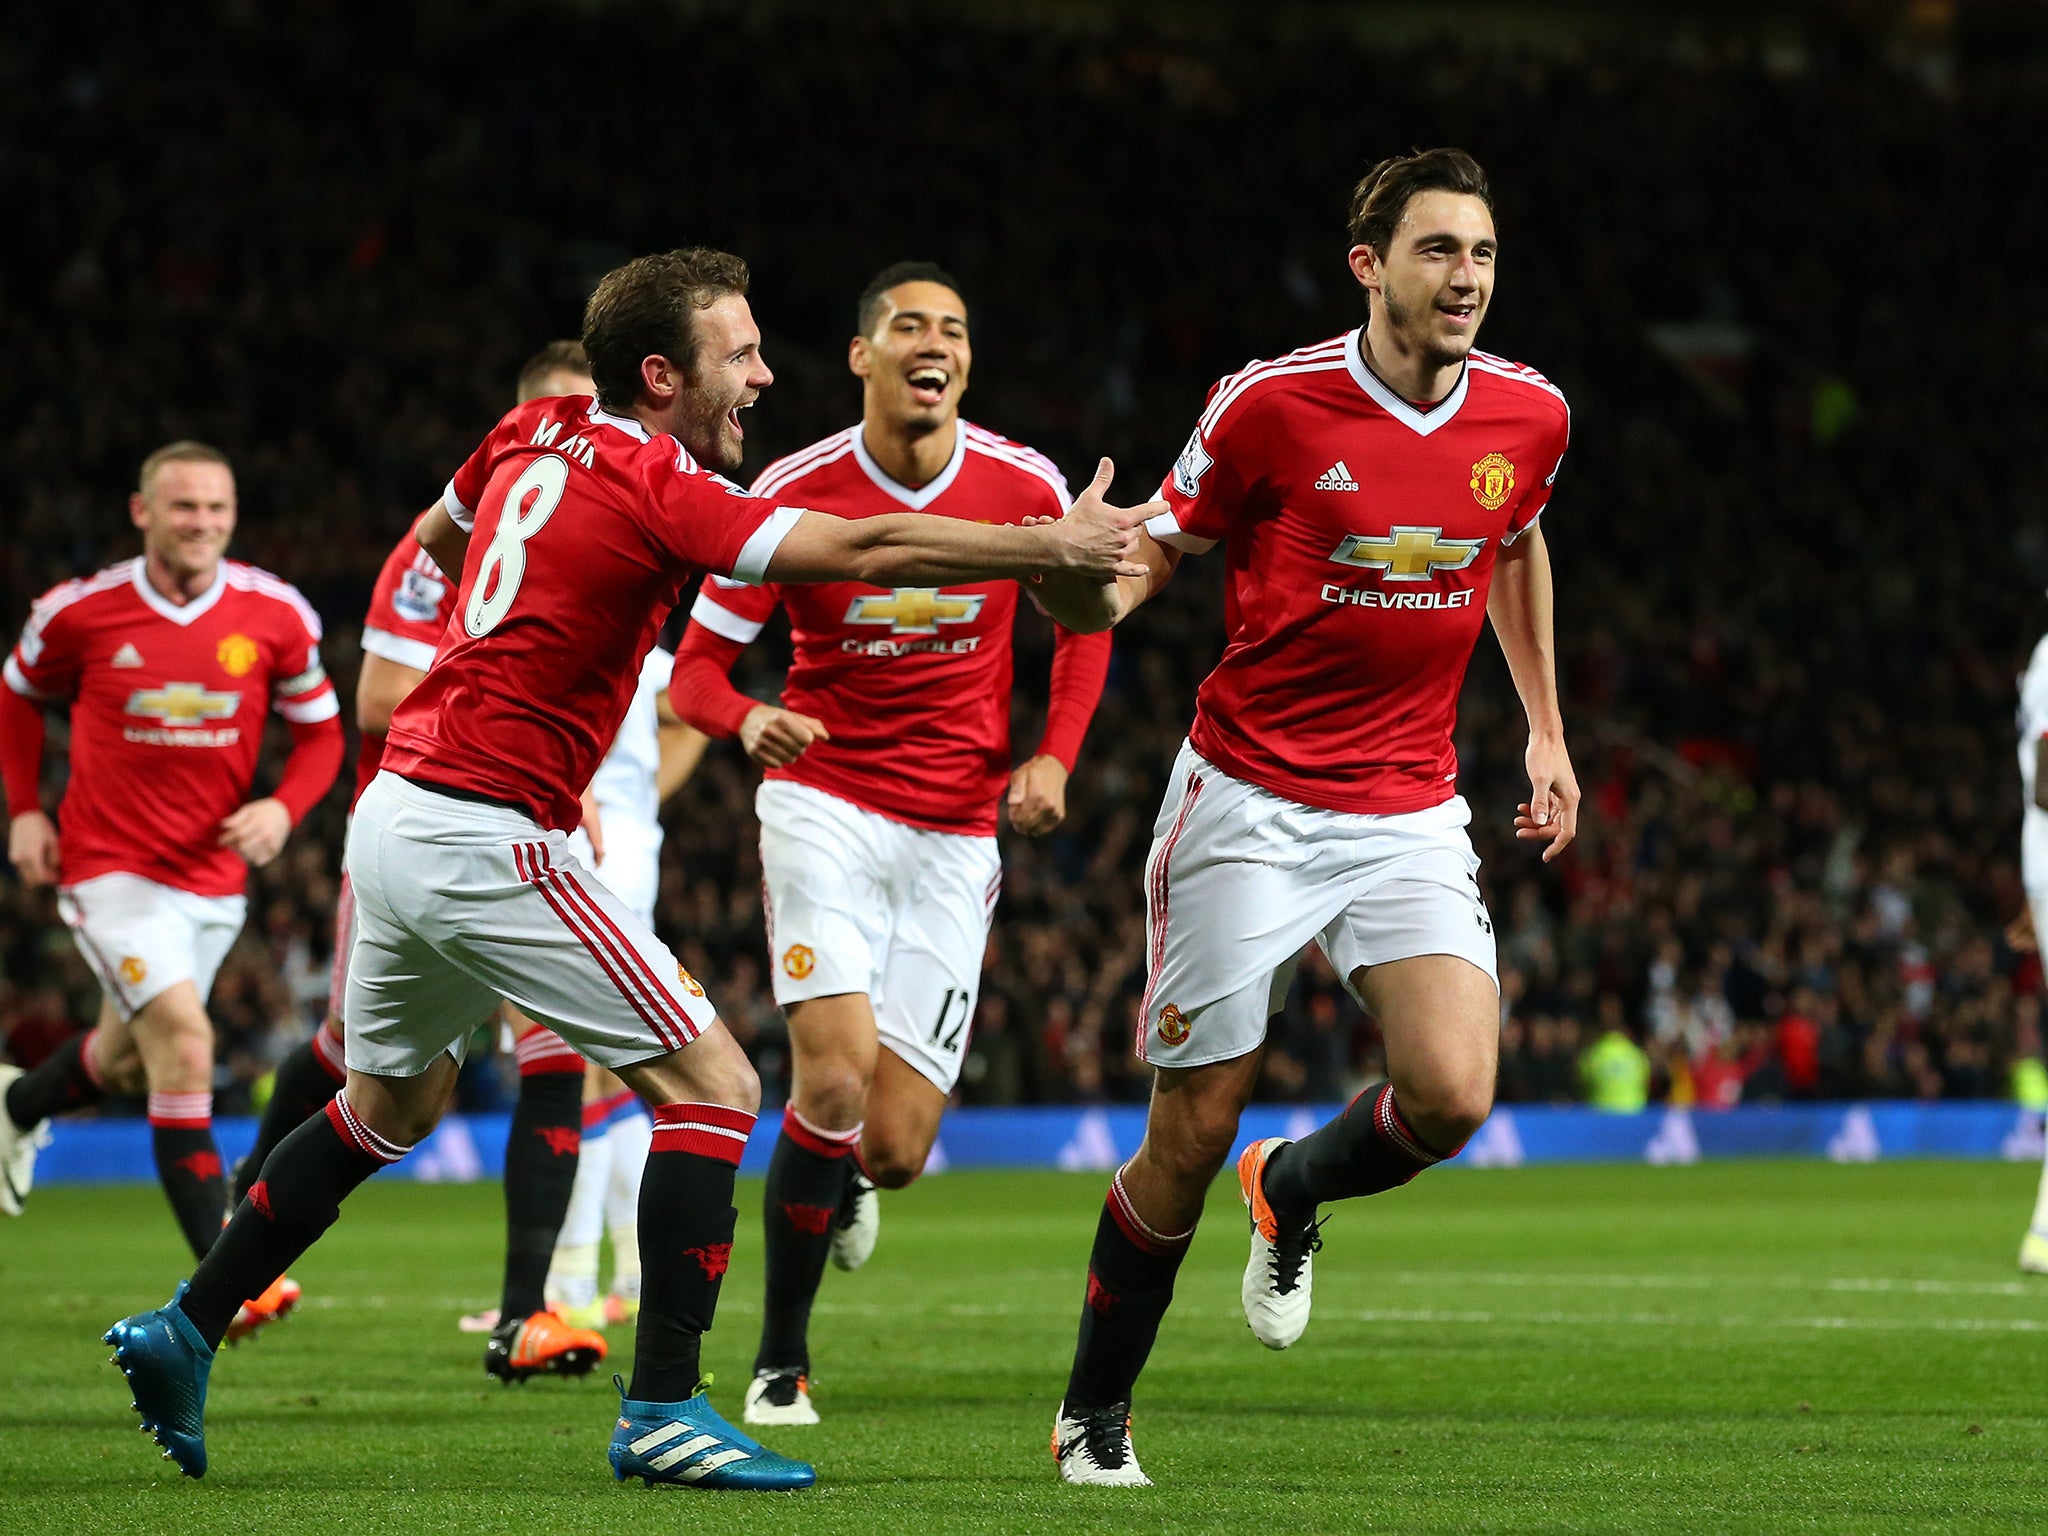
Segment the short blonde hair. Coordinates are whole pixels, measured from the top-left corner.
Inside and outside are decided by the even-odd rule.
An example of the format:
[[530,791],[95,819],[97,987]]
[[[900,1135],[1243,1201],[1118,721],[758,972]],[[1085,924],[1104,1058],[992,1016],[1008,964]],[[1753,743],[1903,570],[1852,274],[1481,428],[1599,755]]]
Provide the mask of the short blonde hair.
[[194,440],[178,440],[163,446],[148,455],[142,463],[138,478],[138,493],[147,496],[153,481],[162,468],[171,463],[212,463],[229,469],[229,460],[225,454],[210,445]]

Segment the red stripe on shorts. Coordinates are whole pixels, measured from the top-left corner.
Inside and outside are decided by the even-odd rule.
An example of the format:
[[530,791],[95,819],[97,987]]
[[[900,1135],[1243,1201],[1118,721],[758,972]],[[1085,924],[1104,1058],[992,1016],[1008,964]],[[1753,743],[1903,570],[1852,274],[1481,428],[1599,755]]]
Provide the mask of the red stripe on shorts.
[[545,853],[544,845],[515,845],[515,866],[592,956],[618,991],[648,1027],[658,1042],[670,1050],[679,1049],[688,1039],[673,1039],[674,1026],[658,1016],[617,967],[606,946],[587,929],[569,903],[567,894],[551,883],[550,873],[543,867],[540,856]]
[[1145,1042],[1152,1016],[1152,1003],[1160,969],[1163,963],[1169,912],[1169,872],[1170,860],[1202,789],[1203,781],[1199,774],[1191,774],[1181,807],[1148,877],[1148,900],[1151,934],[1147,983],[1136,1028],[1136,1052],[1143,1060]]

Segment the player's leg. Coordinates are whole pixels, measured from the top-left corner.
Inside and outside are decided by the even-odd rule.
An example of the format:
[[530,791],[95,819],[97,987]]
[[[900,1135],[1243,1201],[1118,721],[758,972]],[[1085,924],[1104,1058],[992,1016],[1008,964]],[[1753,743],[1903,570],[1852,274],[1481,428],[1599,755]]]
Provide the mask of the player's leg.
[[326,1018],[313,1035],[289,1052],[274,1071],[270,1096],[260,1117],[256,1139],[249,1153],[235,1167],[231,1203],[238,1205],[261,1172],[265,1160],[284,1136],[322,1109],[341,1088],[346,1078],[344,1031],[341,1020],[355,918],[355,897],[352,883],[344,867],[338,888],[329,1005]]
[[[99,1061],[105,1032],[122,1028],[112,995],[106,995],[93,1030],[70,1038],[33,1070],[0,1065],[0,1214],[19,1216],[32,1186],[36,1154],[48,1140],[48,1120],[98,1103],[111,1091],[121,1091],[119,1084],[110,1083]],[[140,1065],[137,1057],[134,1064],[138,1077]]]
[[791,1047],[791,1090],[770,1162],[763,1204],[765,1283],[762,1331],[745,1411],[749,1423],[816,1423],[808,1397],[808,1323],[861,1136],[865,1101],[877,1052],[877,1025],[868,996],[876,989],[889,938],[890,899],[885,877],[902,827],[831,796],[785,781],[768,781],[756,795],[774,996],[788,1018]]
[[605,1201],[605,1221],[612,1249],[613,1273],[603,1302],[607,1324],[637,1320],[641,1295],[641,1264],[638,1231],[638,1210],[646,1162],[651,1144],[653,1124],[643,1105],[637,1099],[614,1115],[607,1137],[611,1147],[610,1160],[611,1171]]
[[574,1327],[597,1328],[605,1321],[598,1294],[600,1249],[604,1232],[607,1197],[612,1175],[612,1145],[609,1122],[613,1107],[605,1091],[611,1083],[632,1102],[632,1095],[614,1075],[593,1065],[586,1068],[582,1082],[582,1134],[577,1166],[568,1204],[558,1233],[546,1280],[548,1306]]
[[1419,838],[1344,908],[1318,940],[1382,1030],[1390,1081],[1363,1092],[1341,1116],[1294,1144],[1271,1138],[1247,1148],[1239,1162],[1240,1188],[1252,1216],[1251,1253],[1242,1290],[1249,1323],[1262,1344],[1287,1348],[1307,1324],[1311,1287],[1311,1255],[1319,1245],[1314,1210],[1328,1201],[1376,1194],[1399,1186],[1460,1149],[1491,1110],[1498,1047],[1499,1002],[1492,928],[1476,883],[1477,864],[1459,828]]
[[514,1035],[519,1087],[508,1135],[504,1179],[506,1250],[499,1325],[503,1329],[544,1310],[546,1280],[577,1176],[582,1127],[583,1061],[559,1036],[508,1004],[505,1014]]
[[[2048,1152],[2044,1152],[2043,1166],[2034,1209],[2020,1249],[2019,1266],[2024,1272],[2048,1274]],[[2048,929],[2043,926],[2048,920],[2048,891],[2037,892],[2030,890],[2027,897],[2033,916],[2035,934],[2044,951],[2048,953]]]

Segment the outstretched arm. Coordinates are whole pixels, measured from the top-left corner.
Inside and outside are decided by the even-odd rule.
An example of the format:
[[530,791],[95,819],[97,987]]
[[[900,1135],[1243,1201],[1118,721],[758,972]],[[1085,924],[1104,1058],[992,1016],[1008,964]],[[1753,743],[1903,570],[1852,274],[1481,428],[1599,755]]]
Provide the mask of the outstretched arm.
[[1103,583],[1144,571],[1132,557],[1142,522],[1162,508],[1152,504],[1129,509],[1110,506],[1102,498],[1114,469],[1105,458],[1093,482],[1063,518],[1035,525],[987,525],[910,512],[850,520],[806,510],[776,547],[765,572],[768,580],[806,582],[856,580],[876,586],[945,585],[985,579],[1022,579],[1053,572],[1067,572],[1077,581]]
[[1500,551],[1487,610],[1529,723],[1530,733],[1525,759],[1531,782],[1530,799],[1517,807],[1516,839],[1546,843],[1542,860],[1552,861],[1575,838],[1581,796],[1565,743],[1556,686],[1551,569],[1541,528],[1532,525],[1514,542]]
[[1180,560],[1180,551],[1160,543],[1141,528],[1132,561],[1139,569],[1133,573],[1121,574],[1111,583],[1080,582],[1065,573],[1048,574],[1031,589],[1042,608],[1059,624],[1080,634],[1093,634],[1112,628],[1166,584]]

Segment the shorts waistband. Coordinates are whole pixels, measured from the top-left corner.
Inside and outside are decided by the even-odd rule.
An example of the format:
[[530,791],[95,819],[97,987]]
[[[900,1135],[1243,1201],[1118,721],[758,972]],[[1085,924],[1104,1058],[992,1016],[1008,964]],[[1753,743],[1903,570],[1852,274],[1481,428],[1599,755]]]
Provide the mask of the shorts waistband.
[[475,790],[447,785],[439,782],[394,772],[393,776],[424,790],[453,799],[499,809],[508,810],[527,817],[531,814],[527,807],[515,802],[486,795]]

